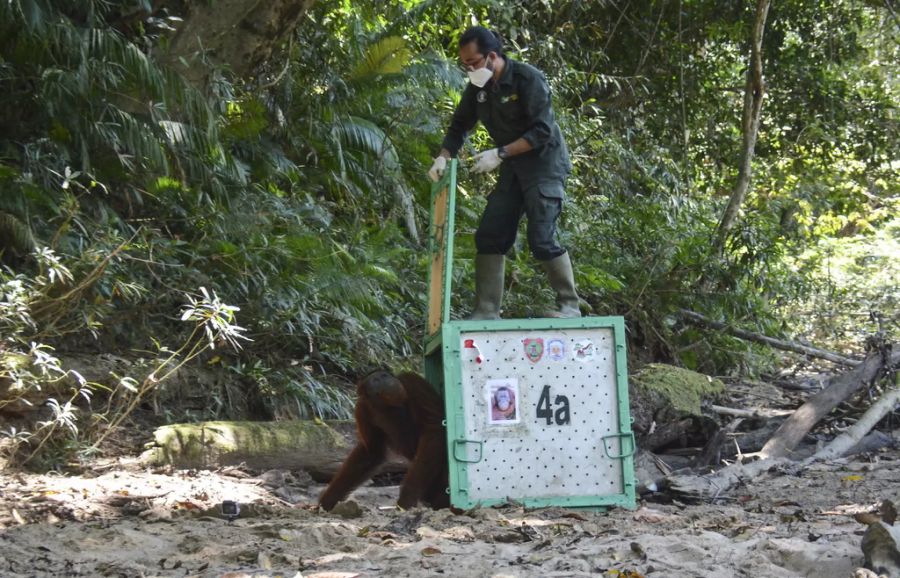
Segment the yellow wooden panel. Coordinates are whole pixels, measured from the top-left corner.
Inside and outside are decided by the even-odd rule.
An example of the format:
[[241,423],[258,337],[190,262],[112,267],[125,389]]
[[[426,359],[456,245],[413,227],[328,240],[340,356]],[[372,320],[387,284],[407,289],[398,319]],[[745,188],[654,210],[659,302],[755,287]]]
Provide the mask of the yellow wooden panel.
[[435,196],[433,211],[433,238],[435,250],[432,256],[430,274],[430,282],[428,304],[428,320],[427,327],[429,336],[434,334],[439,330],[441,325],[444,284],[444,279],[443,275],[446,250],[445,235],[448,212],[448,202],[449,188],[445,187]]

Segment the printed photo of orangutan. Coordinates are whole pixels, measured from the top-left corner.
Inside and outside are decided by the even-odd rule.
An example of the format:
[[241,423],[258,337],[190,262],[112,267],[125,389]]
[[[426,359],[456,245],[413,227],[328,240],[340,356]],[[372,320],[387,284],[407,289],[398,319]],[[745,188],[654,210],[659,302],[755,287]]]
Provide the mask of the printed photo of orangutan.
[[518,399],[518,388],[517,381],[513,379],[490,380],[487,385],[490,407],[490,418],[489,423],[494,424],[510,424],[519,422]]

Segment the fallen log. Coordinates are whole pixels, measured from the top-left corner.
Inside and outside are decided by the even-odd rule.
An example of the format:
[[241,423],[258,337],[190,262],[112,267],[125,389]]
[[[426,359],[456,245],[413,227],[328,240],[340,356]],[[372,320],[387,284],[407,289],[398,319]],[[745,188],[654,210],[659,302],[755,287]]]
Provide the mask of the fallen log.
[[827,360],[844,366],[851,367],[858,365],[860,361],[852,358],[824,350],[789,341],[775,339],[764,335],[733,327],[721,322],[715,321],[706,317],[699,313],[683,309],[678,312],[685,319],[695,324],[718,330],[723,330],[739,338],[771,346],[783,350],[799,353],[813,357]]
[[744,418],[763,418],[782,417],[794,413],[790,410],[779,410],[759,409],[747,410],[749,409],[730,408],[713,404],[709,406],[709,410],[716,414]]
[[[746,463],[737,462],[707,474],[682,473],[669,475],[656,481],[657,486],[665,487],[680,499],[687,502],[704,502],[713,501],[725,495],[734,488],[740,485],[748,486],[756,478],[770,471],[779,471],[791,475],[795,475],[814,462],[831,458],[823,454],[821,458],[816,454],[800,463],[786,458],[769,458]],[[871,434],[844,451],[841,455],[865,451],[870,447],[883,447],[892,439],[885,435],[877,436]],[[870,445],[866,443],[870,437],[877,437]]]
[[666,484],[670,491],[689,501],[713,500],[739,484],[748,483],[758,476],[773,469],[783,469],[792,473],[816,461],[834,458],[847,453],[853,448],[862,447],[858,442],[889,412],[900,402],[900,388],[890,388],[845,434],[836,438],[831,446],[801,462],[792,461],[787,457],[814,424],[844,399],[867,383],[877,378],[883,369],[900,364],[900,351],[894,351],[886,361],[881,353],[875,353],[869,356],[864,363],[846,373],[835,376],[828,387],[806,403],[784,422],[760,452],[747,457],[759,457],[757,461],[745,464],[736,463],[706,475],[674,475],[666,478]]
[[794,463],[785,458],[760,460],[746,464],[736,463],[709,474],[703,475],[676,475],[667,477],[665,482],[668,489],[686,501],[713,501],[732,488],[742,483],[747,484],[755,478],[773,468],[784,467]]
[[[340,467],[355,442],[355,426],[353,422],[318,422],[298,420],[275,422],[224,421],[166,425],[155,429],[153,441],[145,445],[146,450],[140,457],[148,465],[170,465],[186,469],[214,469],[224,466],[242,464],[252,469],[263,470],[269,469],[304,470],[317,482],[328,482]],[[401,472],[406,470],[406,461],[398,457],[391,457],[379,472]]]
[[884,368],[900,363],[900,350],[893,352],[887,360],[881,352],[875,352],[868,356],[865,361],[850,371],[834,376],[823,390],[813,396],[787,419],[783,423],[759,453],[762,459],[788,456],[807,433],[825,416],[866,384],[877,378]]
[[810,461],[826,460],[841,457],[862,440],[870,430],[900,403],[900,388],[895,388],[885,392],[865,413],[857,422],[834,439],[826,446],[812,457]]

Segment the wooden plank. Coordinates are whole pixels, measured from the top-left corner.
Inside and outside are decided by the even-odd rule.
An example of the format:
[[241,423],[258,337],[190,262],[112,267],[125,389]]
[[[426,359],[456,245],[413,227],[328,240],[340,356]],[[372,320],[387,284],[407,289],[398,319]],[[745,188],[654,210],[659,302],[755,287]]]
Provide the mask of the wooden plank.
[[429,279],[428,318],[427,328],[429,337],[440,331],[442,319],[442,311],[444,283],[444,268],[446,253],[446,246],[445,237],[448,214],[449,196],[449,187],[444,187],[434,196],[433,216],[431,265]]

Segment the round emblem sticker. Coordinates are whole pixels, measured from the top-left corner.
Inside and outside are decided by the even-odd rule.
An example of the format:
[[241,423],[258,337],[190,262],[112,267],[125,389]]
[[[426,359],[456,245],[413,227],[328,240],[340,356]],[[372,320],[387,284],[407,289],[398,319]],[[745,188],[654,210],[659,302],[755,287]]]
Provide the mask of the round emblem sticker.
[[486,102],[487,98],[487,94],[486,91],[482,90],[477,93],[476,98],[477,102],[482,103]]
[[586,363],[592,361],[596,355],[596,349],[593,343],[590,339],[584,339],[576,342],[573,349],[574,351],[573,355],[576,360],[582,363]]
[[554,361],[562,361],[565,357],[565,343],[560,339],[552,339],[548,341],[546,346],[547,350],[547,354],[550,359]]

